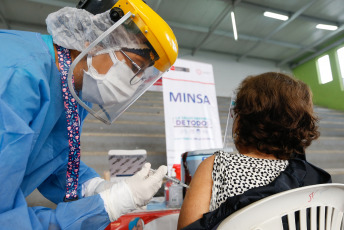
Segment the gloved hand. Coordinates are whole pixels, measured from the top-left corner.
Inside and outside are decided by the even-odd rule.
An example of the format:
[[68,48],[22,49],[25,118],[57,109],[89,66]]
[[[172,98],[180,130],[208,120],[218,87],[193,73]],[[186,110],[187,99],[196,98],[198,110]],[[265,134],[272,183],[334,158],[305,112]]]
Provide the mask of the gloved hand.
[[141,170],[131,177],[123,181],[117,182],[117,183],[106,181],[100,178],[94,178],[86,182],[87,186],[85,186],[85,196],[91,196],[99,193],[104,202],[105,208],[109,215],[111,221],[114,221],[122,215],[148,203],[161,186],[163,177],[167,172],[167,166],[160,166],[159,169],[154,172],[150,172],[151,163],[146,163]]
[[141,170],[131,177],[125,180],[132,193],[134,201],[137,206],[143,206],[147,204],[157,192],[161,186],[164,175],[166,175],[167,171],[167,166],[161,166],[154,172],[150,171],[151,167],[151,163],[145,163]]

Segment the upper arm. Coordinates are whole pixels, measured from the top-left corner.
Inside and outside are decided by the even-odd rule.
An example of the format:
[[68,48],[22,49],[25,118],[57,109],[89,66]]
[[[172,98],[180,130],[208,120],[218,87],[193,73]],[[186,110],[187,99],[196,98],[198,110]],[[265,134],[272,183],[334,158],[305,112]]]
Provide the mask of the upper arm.
[[195,174],[192,178],[190,186],[186,194],[180,213],[178,223],[178,230],[188,225],[202,217],[203,214],[209,211],[209,207],[211,198],[212,190],[212,176],[213,164],[215,156],[209,157],[202,162],[197,169]]

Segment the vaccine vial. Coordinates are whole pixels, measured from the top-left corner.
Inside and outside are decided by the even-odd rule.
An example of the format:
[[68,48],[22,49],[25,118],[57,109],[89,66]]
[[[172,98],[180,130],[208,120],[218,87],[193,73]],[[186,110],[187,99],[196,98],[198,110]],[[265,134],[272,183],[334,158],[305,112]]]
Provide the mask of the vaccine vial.
[[[181,207],[183,200],[183,188],[182,186],[172,182],[168,180],[165,185],[165,196],[166,206],[169,208],[181,208]],[[176,178],[176,173],[174,168],[172,168],[172,170],[171,174],[173,178]]]

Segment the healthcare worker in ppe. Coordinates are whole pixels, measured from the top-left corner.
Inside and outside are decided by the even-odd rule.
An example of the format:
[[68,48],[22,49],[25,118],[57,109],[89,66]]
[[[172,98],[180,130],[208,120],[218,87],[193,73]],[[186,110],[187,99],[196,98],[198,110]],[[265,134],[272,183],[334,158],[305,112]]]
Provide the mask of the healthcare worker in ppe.
[[[116,0],[106,12],[99,7],[92,8],[93,2],[104,6],[110,1],[89,0],[80,2],[77,8],[66,7],[49,15],[46,19],[49,35],[28,32],[0,30],[0,170],[0,229],[102,229],[122,215],[148,203],[161,186],[163,176],[167,173],[166,166],[160,166],[155,172],[151,172],[149,163],[145,164],[139,172],[125,181],[114,183],[101,179],[97,173],[80,161],[80,134],[83,120],[88,112],[109,125],[170,67],[176,59],[178,51],[176,39],[168,25],[141,0]],[[54,210],[43,207],[28,207],[25,198],[36,188],[48,199],[58,205]]]

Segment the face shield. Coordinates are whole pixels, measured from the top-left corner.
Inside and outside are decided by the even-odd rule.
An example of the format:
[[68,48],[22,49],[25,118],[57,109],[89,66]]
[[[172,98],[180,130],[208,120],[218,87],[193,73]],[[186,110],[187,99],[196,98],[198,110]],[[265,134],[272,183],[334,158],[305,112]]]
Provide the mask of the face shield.
[[[85,10],[67,7],[63,8],[57,12],[50,14],[46,20],[49,33],[53,36],[54,43],[65,48],[76,50],[81,52],[73,61],[70,67],[68,75],[68,85],[74,99],[94,116],[105,123],[110,124],[146,91],[154,82],[160,78],[161,74],[169,69],[177,59],[178,47],[176,39],[171,29],[163,19],[158,15],[145,3],[141,0],[118,0],[111,10],[103,13],[94,15]],[[118,13],[116,19],[113,13]],[[73,79],[73,73],[77,76]]]
[[[131,13],[129,12],[102,34],[83,51],[80,54],[71,65],[68,76],[68,84],[73,97],[87,110],[94,116],[105,123],[110,124],[128,107],[134,102],[161,76],[162,72],[154,67],[154,63],[160,58],[150,43],[138,28],[136,23],[133,22]],[[83,69],[82,88],[78,91],[74,91],[72,75],[75,67],[83,58],[87,58],[87,66]],[[135,34],[135,39],[119,44],[119,41],[128,41],[127,37],[131,37]],[[87,106],[91,104],[85,102],[91,102],[93,106]],[[144,24],[139,18],[139,23]]]
[[223,144],[224,143],[223,149],[232,148],[233,140],[233,124],[235,120],[236,116],[234,110],[236,103],[236,96],[234,93],[231,97],[230,105],[228,115],[226,127],[225,132]]

